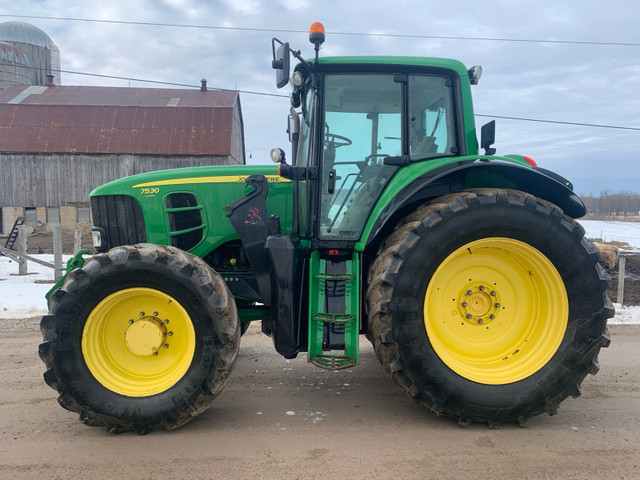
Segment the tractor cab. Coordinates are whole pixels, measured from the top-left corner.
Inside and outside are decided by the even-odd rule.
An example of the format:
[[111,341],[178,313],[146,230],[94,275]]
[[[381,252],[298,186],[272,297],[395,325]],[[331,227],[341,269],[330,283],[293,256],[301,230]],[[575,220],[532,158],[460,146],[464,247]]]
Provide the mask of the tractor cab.
[[[302,180],[296,205],[299,222],[298,235],[320,245],[333,246],[337,241],[350,249],[359,240],[370,213],[385,187],[401,166],[415,162],[462,155],[469,151],[478,152],[473,121],[465,123],[472,112],[463,112],[461,95],[470,95],[467,82],[461,82],[459,77],[469,75],[464,66],[456,60],[401,57],[318,57],[317,52],[325,36],[322,24],[314,23],[310,32],[310,40],[315,44],[316,58],[312,61],[305,60],[286,43],[273,39],[273,66],[277,71],[277,87],[285,86],[290,53],[299,60],[290,81],[292,86],[290,126],[293,166],[281,169],[282,175]],[[275,161],[284,162],[283,156],[272,155]],[[479,67],[474,67],[473,71],[477,82]]]
[[[477,152],[474,127],[472,114],[463,110],[461,96],[469,95],[469,81],[460,81],[470,73],[456,60],[403,57],[318,57],[318,51],[324,39],[324,27],[317,23],[311,27],[310,40],[315,46],[316,59],[306,60],[286,43],[273,38],[272,47],[277,86],[292,85],[289,131],[292,144],[292,165],[287,164],[282,149],[273,149],[271,158],[280,165],[280,175],[293,181],[293,230],[287,238],[271,236],[264,241],[270,255],[285,255],[271,260],[278,282],[271,282],[271,315],[263,324],[263,330],[272,336],[277,350],[289,358],[307,349],[310,362],[325,368],[346,368],[358,363],[358,337],[361,332],[362,246],[358,244],[368,223],[381,215],[372,212],[386,187],[402,167],[414,163],[459,156],[469,151]],[[299,61],[290,78],[290,56]],[[291,280],[291,287],[284,287],[283,277]],[[235,223],[243,222],[241,214]]]

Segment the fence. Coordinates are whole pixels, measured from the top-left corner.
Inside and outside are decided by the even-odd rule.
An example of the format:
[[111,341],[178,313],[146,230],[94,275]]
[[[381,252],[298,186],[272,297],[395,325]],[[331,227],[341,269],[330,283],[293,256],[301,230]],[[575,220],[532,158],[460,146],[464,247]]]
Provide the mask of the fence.
[[[0,247],[0,254],[4,255],[16,261],[19,265],[19,275],[27,275],[28,271],[28,261],[34,262],[54,270],[54,276],[56,281],[64,274],[62,264],[62,231],[60,227],[54,227],[53,232],[53,250],[54,262],[50,263],[26,254],[27,248],[27,241],[26,226],[18,225],[17,251],[6,248]],[[618,262],[618,274],[616,302],[624,306],[624,295],[626,263],[627,256],[638,254],[634,252],[627,252],[619,251]],[[73,251],[76,252],[82,249],[82,231],[76,230],[74,236],[74,247]]]
[[[10,258],[18,263],[18,275],[28,275],[28,263],[29,261],[54,269],[54,280],[58,280],[63,275],[62,258],[63,249],[62,242],[62,231],[60,227],[54,227],[53,232],[53,251],[54,263],[47,262],[27,254],[27,237],[25,224],[18,226],[17,250],[0,247],[0,253]],[[76,230],[74,237],[74,253],[82,248],[82,231]]]

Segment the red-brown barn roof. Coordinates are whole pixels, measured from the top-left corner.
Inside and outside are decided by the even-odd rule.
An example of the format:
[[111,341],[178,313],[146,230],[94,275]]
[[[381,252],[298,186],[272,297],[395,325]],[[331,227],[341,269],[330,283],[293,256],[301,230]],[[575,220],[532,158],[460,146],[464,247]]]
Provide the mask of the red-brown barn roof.
[[171,155],[230,155],[234,107],[237,101],[239,106],[238,92],[232,91],[129,88],[76,86],[12,86],[0,92],[0,152],[44,153],[117,153]]

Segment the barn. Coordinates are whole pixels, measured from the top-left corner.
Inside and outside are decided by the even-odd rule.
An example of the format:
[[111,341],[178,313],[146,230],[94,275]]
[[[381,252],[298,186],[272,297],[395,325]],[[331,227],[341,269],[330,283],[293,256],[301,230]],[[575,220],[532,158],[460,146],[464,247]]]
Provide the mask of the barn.
[[201,90],[77,86],[41,85],[12,85],[0,92],[0,233],[8,234],[18,217],[24,217],[26,223],[36,231],[47,231],[57,225],[65,229],[88,228],[91,222],[88,195],[95,187],[124,176],[155,170],[193,166],[245,164],[245,159],[242,115],[238,91],[207,90],[204,80]]

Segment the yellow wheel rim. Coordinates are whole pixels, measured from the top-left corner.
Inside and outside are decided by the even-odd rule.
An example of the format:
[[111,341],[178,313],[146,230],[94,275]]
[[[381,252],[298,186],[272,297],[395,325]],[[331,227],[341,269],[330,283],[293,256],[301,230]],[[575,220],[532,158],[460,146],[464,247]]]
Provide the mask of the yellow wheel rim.
[[172,297],[160,291],[149,288],[130,288],[118,291],[104,298],[91,312],[84,327],[82,339],[82,351],[85,362],[94,377],[106,388],[121,395],[136,397],[150,396],[165,391],[177,383],[187,371],[192,361],[195,349],[195,333],[191,319],[185,309]]
[[514,239],[493,237],[474,241],[458,249],[448,256],[437,269],[427,287],[424,306],[425,327],[430,341],[439,358],[456,373],[469,380],[479,383],[497,385],[519,381],[537,372],[550,360],[560,346],[567,326],[568,314],[568,300],[563,281],[555,267],[541,252],[527,244]]

